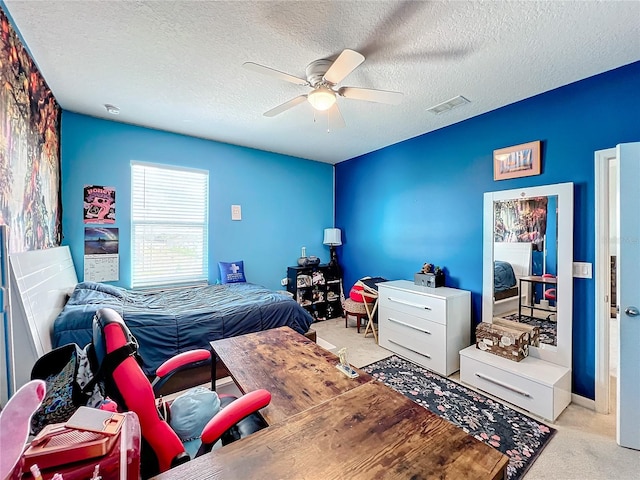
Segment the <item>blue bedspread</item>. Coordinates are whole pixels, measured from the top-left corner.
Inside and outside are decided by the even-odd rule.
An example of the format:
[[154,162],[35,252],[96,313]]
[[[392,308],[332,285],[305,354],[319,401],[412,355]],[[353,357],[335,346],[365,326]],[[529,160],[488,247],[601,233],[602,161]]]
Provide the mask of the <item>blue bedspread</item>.
[[97,310],[104,307],[111,307],[120,314],[139,343],[139,352],[143,360],[143,369],[147,375],[152,375],[161,363],[179,353],[198,348],[209,348],[210,341],[284,326],[288,326],[302,334],[307,332],[313,320],[312,316],[295,301],[283,293],[275,292],[251,283],[239,283],[219,285],[208,285],[157,292],[134,291],[99,283],[85,282],[77,285],[71,297],[54,323],[52,345],[56,347],[72,342],[84,346],[92,341],[92,319]]
[[494,291],[497,292],[503,291],[515,286],[517,285],[516,279],[512,265],[510,263],[502,261],[494,261]]

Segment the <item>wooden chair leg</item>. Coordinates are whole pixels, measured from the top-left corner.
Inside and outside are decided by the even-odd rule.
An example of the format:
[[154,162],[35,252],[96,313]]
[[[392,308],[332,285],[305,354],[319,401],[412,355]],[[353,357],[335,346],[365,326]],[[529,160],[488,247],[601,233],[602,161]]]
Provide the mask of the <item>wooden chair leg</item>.
[[348,320],[349,316],[355,317],[356,323],[357,333],[360,333],[360,329],[365,327],[367,321],[368,315],[365,313],[352,313],[345,310],[344,312],[345,322],[345,328],[349,327],[348,326]]
[[378,339],[373,320],[374,320],[375,313],[377,308],[377,297],[372,309],[370,311],[368,303],[364,305],[367,312],[368,321],[365,330],[364,336],[366,337],[370,327],[377,345]]

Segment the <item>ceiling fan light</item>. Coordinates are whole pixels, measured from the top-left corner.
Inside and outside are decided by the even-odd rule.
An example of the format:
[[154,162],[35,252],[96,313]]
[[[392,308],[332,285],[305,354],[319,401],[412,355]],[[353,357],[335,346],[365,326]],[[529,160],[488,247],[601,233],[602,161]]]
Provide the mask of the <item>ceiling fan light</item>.
[[324,111],[329,109],[335,104],[336,100],[335,93],[330,89],[323,86],[318,87],[308,94],[308,100],[311,105],[317,110]]

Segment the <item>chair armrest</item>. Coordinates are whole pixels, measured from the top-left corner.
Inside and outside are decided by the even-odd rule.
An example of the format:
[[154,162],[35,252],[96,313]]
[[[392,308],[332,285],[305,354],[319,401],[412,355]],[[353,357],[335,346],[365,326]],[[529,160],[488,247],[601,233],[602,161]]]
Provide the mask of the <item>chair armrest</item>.
[[202,432],[201,439],[203,444],[212,444],[218,440],[224,433],[241,420],[265,407],[270,403],[271,395],[267,390],[259,389],[246,394],[234,401],[224,408],[209,421]]
[[210,351],[203,349],[196,349],[178,354],[161,364],[156,371],[156,376],[163,377],[173,373],[176,370],[187,366],[190,368],[193,366],[198,366],[210,361],[211,357]]
[[200,367],[211,363],[211,351],[203,349],[196,349],[178,354],[161,364],[156,371],[156,376],[152,383],[152,387],[156,395],[159,390],[174,374],[184,370]]

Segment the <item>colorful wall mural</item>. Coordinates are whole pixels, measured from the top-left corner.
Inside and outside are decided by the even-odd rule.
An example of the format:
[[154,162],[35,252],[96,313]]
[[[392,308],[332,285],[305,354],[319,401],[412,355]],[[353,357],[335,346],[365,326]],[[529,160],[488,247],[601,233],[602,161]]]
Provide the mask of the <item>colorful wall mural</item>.
[[9,225],[8,242],[9,253],[46,248],[59,245],[61,240],[60,160],[59,136],[60,109],[45,81],[11,25],[5,13],[0,8],[0,224]]

